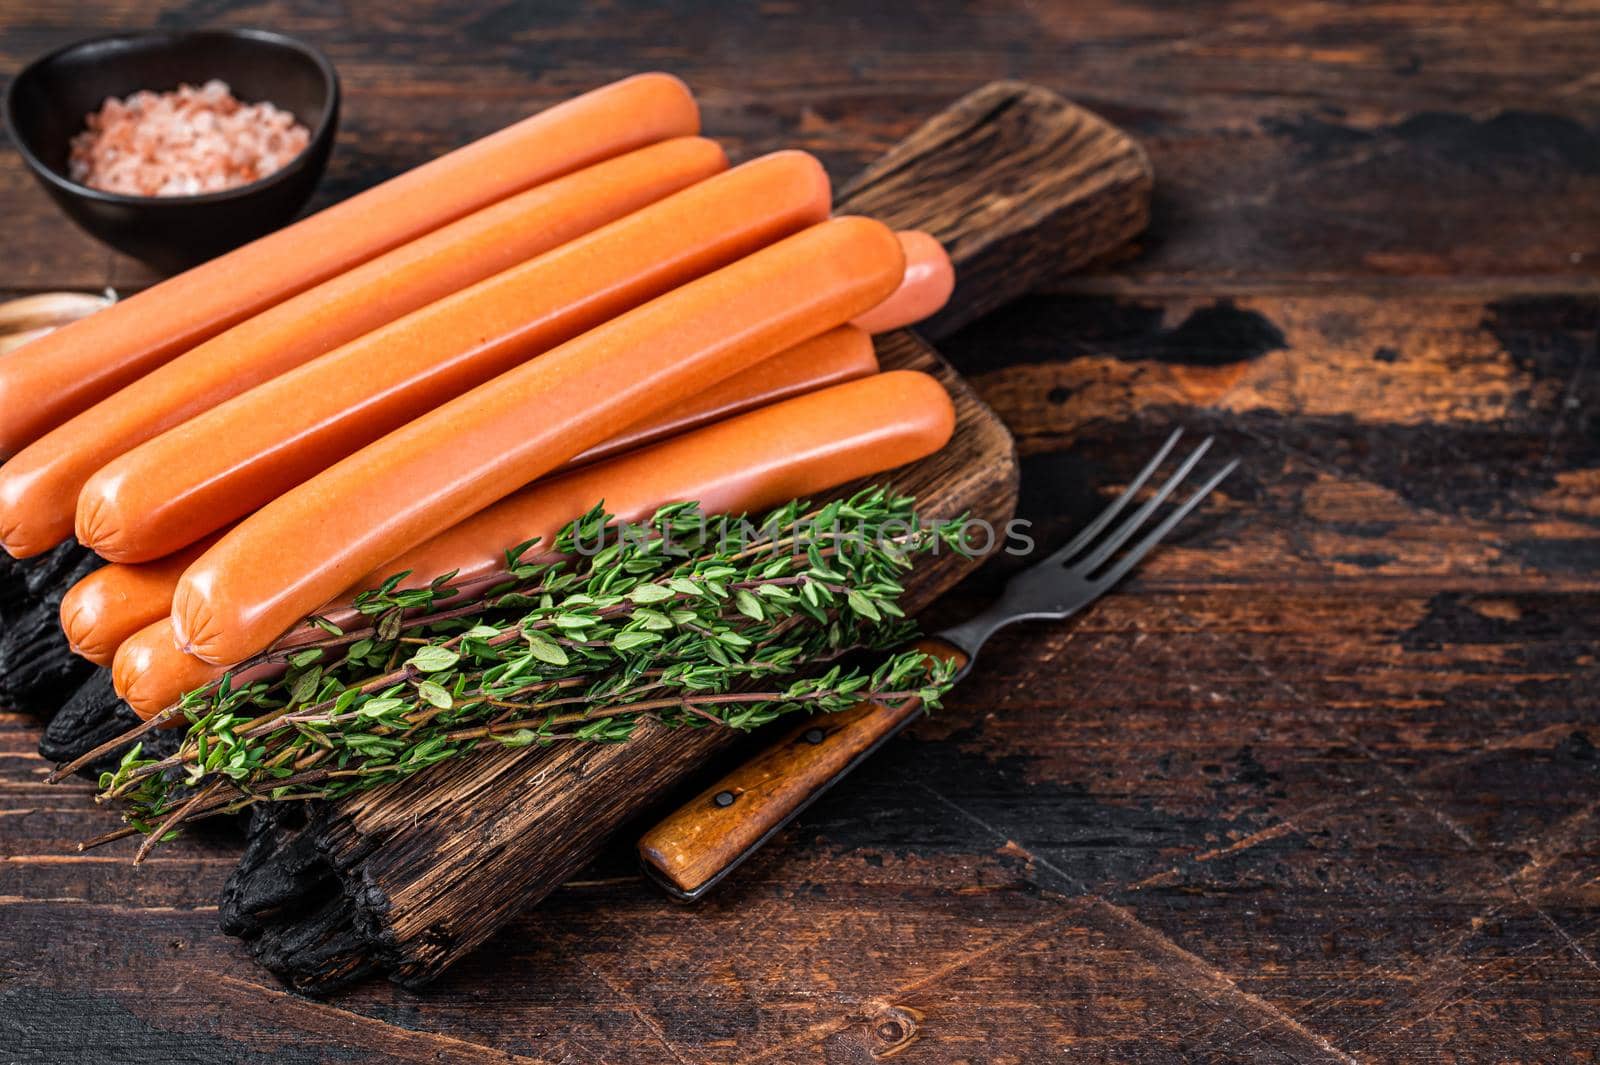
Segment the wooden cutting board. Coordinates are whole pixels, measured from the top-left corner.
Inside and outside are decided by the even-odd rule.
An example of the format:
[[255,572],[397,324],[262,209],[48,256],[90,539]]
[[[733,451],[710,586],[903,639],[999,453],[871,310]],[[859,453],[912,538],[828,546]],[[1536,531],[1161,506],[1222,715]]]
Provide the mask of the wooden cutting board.
[[[622,825],[656,803],[742,734],[724,730],[674,730],[643,726],[628,743],[506,750],[442,764],[422,776],[321,809],[308,824],[288,822],[299,812],[271,812],[252,827],[252,842],[222,901],[224,928],[249,940],[254,955],[293,987],[321,992],[377,970],[408,986],[425,984],[583,866]],[[1045,282],[1113,251],[1141,231],[1147,219],[1151,177],[1143,152],[1114,126],[1042,89],[998,82],[970,94],[918,130],[838,193],[839,212],[869,214],[899,229],[927,229],[949,248],[960,280],[948,308],[918,330],[935,338]],[[965,513],[1003,527],[1017,505],[1017,463],[1011,434],[964,381],[919,334],[902,332],[878,338],[883,367],[919,369],[938,376],[955,401],[958,423],[952,442],[937,455],[882,477],[918,499],[923,514],[947,518]],[[920,564],[907,581],[906,606],[917,611],[947,590],[978,563],[947,553]]]

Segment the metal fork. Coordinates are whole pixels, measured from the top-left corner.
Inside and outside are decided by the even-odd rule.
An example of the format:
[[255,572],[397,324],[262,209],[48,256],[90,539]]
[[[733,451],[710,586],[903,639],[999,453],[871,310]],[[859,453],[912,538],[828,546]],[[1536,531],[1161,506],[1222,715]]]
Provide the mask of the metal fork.
[[1065,546],[1008,580],[1000,599],[980,614],[936,635],[963,651],[969,660],[959,676],[967,672],[987,638],[1004,626],[1030,619],[1063,619],[1088,606],[1119,582],[1237,467],[1238,459],[1226,464],[1116,561],[1106,564],[1142,528],[1151,516],[1187,479],[1211,447],[1214,437],[1205,438],[1151,497],[1115,529],[1106,531],[1171,454],[1183,433],[1176,429],[1120,496]]
[[[711,786],[646,833],[638,843],[642,866],[672,897],[688,902],[701,897],[836,782],[919,715],[922,707],[913,700],[893,706],[871,703],[807,721]],[[1174,450],[1183,432],[1175,430],[1120,496],[1066,545],[1010,579],[998,601],[976,616],[916,643],[923,651],[957,663],[956,680],[966,675],[987,639],[1002,627],[1028,619],[1064,619],[1089,605],[1116,585],[1238,466],[1237,459],[1227,463],[1136,542],[1127,546],[1154,514],[1190,476],[1214,442],[1207,436],[1150,497],[1119,524],[1113,525]]]

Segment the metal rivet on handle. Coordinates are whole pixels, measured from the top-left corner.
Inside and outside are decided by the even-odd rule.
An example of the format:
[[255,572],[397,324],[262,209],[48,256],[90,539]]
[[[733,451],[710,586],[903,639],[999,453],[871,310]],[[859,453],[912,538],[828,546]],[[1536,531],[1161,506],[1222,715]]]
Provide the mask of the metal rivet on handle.
[[820,744],[825,738],[824,731],[820,728],[814,727],[804,732],[803,737],[804,741],[809,744],[814,745]]
[[725,808],[732,805],[735,800],[735,796],[732,792],[724,790],[716,794],[713,800],[716,806]]

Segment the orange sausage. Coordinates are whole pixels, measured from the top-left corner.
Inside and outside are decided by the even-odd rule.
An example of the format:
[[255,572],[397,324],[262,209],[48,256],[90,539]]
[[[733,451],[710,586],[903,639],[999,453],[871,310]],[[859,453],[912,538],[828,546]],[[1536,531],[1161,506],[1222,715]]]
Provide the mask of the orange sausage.
[[270,503],[223,537],[184,574],[175,593],[172,620],[182,648],[208,662],[239,662],[266,647],[293,624],[373,569],[608,438],[619,425],[633,424],[662,412],[765,358],[846,322],[886,298],[903,276],[904,256],[890,229],[866,218],[841,218],[821,223],[630,311],[424,415]]
[[207,664],[181,651],[176,642],[170,618],[162,618],[128,637],[117,649],[111,666],[113,687],[117,694],[143,718],[147,719],[176,702],[183,694],[211,683],[228,672],[225,668]]
[[[736,375],[648,424],[631,429],[586,452],[568,465],[592,463],[766,405],[878,372],[870,337],[848,324],[800,344]],[[214,535],[165,559],[143,564],[114,563],[99,569],[68,591],[61,610],[62,623],[74,651],[98,664],[109,665],[118,645],[138,630],[170,614],[173,594],[184,569],[218,538]]]
[[719,175],[389,324],[221,405],[141,445],[101,468],[86,484],[77,503],[76,530],[80,541],[112,561],[139,561],[163,556],[266,503],[376,439],[446,401],[645,301],[826,217],[830,188],[818,161],[802,152],[779,152]]
[[110,665],[118,646],[140,629],[169,616],[173,592],[181,575],[217,538],[212,536],[169,557],[142,564],[110,564],[90,573],[67,591],[62,599],[60,613],[62,627],[72,651],[100,666]]
[[725,169],[727,160],[718,145],[700,138],[676,138],[609,160],[516,195],[423,236],[272,307],[170,361],[39,438],[0,468],[0,544],[16,558],[40,554],[72,536],[77,497],[91,474],[127,450],[200,413],[389,322]]
[[880,473],[934,453],[946,444],[954,428],[954,409],[942,386],[933,377],[913,371],[893,371],[817,391],[725,420],[620,457],[534,483],[371,572],[356,587],[374,588],[394,573],[412,571],[401,587],[420,587],[453,570],[459,585],[503,575],[506,550],[535,537],[548,544],[563,526],[601,501],[621,520],[638,521],[670,502],[697,500],[706,513],[758,513],[791,499],[808,497],[857,478]]
[[911,325],[936,313],[948,302],[955,285],[954,269],[946,250],[937,239],[922,231],[908,230],[897,234],[905,254],[907,265],[901,284],[893,294],[877,307],[855,319],[853,324],[873,334],[885,332]]
[[[406,587],[419,586],[436,576],[458,570],[458,584],[484,583],[501,577],[505,550],[536,536],[548,543],[560,527],[604,498],[609,510],[625,519],[640,520],[668,503],[697,499],[708,513],[757,513],[793,498],[812,497],[848,481],[881,473],[935,452],[947,442],[954,427],[954,410],[941,385],[928,376],[910,371],[893,371],[790,399],[527,487],[375,570],[355,588],[373,587],[392,574],[411,569]],[[115,689],[145,718],[176,702],[184,693],[221,677],[227,668],[203,663],[177,649],[169,621],[161,622],[159,634],[146,630],[119,652],[114,670]],[[342,625],[354,620],[348,593],[328,615]],[[284,642],[301,637],[298,628]]]
[[580,466],[629,451],[662,439],[812,391],[875,374],[879,367],[870,337],[852,325],[843,325],[750,367],[647,422],[633,426],[571,460],[567,466]]
[[54,332],[0,358],[0,458],[7,458],[56,426],[186,350],[293,295],[451,221],[529,187],[647,144],[699,132],[699,112],[686,86],[668,74],[652,73],[625,79],[550,108]]

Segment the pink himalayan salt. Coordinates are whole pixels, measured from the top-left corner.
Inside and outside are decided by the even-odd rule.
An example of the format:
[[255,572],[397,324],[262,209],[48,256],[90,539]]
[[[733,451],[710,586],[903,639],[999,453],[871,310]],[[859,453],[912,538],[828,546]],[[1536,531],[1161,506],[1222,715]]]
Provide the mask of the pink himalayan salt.
[[185,196],[220,191],[257,181],[284,167],[307,147],[311,135],[291,114],[269,103],[245,104],[234,97],[227,83],[214,79],[197,88],[186,84],[171,92],[139,91],[122,100],[107,97],[100,110],[87,116],[87,129],[72,139],[68,172],[73,180],[103,191],[142,196]]

